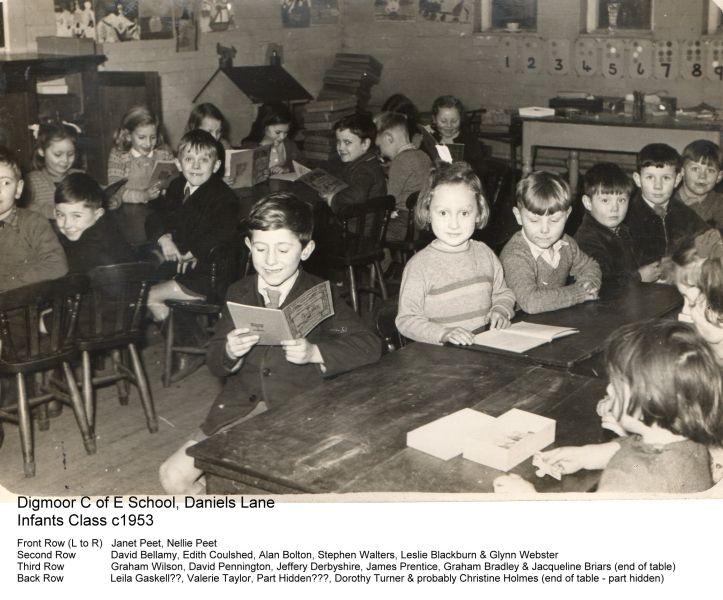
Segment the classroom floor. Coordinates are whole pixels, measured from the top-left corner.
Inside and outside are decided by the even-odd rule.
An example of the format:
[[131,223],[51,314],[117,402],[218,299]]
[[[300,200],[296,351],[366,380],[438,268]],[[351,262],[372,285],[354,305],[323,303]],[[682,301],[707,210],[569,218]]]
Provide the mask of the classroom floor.
[[113,386],[100,390],[97,399],[96,420],[97,454],[87,455],[71,409],[66,405],[60,416],[50,420],[50,430],[40,431],[35,426],[36,477],[24,478],[18,428],[12,424],[4,423],[5,441],[0,450],[0,484],[15,494],[80,495],[98,495],[163,494],[157,475],[159,465],[185,441],[203,419],[211,402],[220,389],[220,383],[204,366],[183,381],[164,390],[161,381],[163,349],[162,339],[156,333],[143,351],[143,357],[159,420],[159,431],[154,434],[148,432],[137,392],[132,389],[129,404],[123,407],[118,403]]

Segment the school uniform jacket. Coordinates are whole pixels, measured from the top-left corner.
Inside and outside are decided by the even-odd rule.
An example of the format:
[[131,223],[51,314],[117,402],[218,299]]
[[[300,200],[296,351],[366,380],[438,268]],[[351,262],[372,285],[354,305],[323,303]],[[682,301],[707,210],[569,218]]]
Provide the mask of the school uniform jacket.
[[184,204],[183,200],[186,180],[182,175],[172,181],[164,199],[156,205],[159,209],[146,220],[146,232],[149,240],[155,243],[163,235],[170,233],[174,242],[181,253],[191,252],[198,262],[195,268],[174,277],[177,263],[163,263],[160,275],[166,274],[169,278],[173,277],[178,283],[199,294],[208,295],[209,272],[210,266],[208,262],[210,251],[218,244],[232,239],[238,230],[240,205],[233,191],[219,178],[213,176],[192,193]]
[[[381,355],[381,341],[360,319],[333,289],[335,314],[318,325],[307,337],[309,342],[318,345],[326,369],[324,373],[317,364],[296,365],[287,361],[281,346],[255,346],[244,356],[240,370],[233,372],[238,361],[228,357],[225,350],[227,333],[236,328],[225,306],[207,350],[206,363],[213,374],[226,379],[226,385],[216,399],[201,428],[205,434],[210,435],[247,414],[262,400],[272,409],[277,409],[292,401],[293,397],[318,385],[325,379],[377,361]],[[258,277],[254,275],[238,281],[228,289],[227,301],[256,306],[264,306],[264,300],[257,288]],[[288,304],[322,280],[302,270],[282,306]]]
[[72,241],[61,234],[59,238],[67,257],[70,272],[79,273],[86,273],[95,267],[111,265],[136,261],[136,255],[121,233],[113,213],[109,212],[101,216],[94,225],[84,231],[78,240]]
[[382,166],[377,156],[373,152],[368,151],[354,161],[344,164],[340,174],[341,179],[349,186],[334,195],[331,205],[332,210],[336,213],[344,206],[354,204],[361,204],[372,198],[376,198],[387,194],[386,180]]

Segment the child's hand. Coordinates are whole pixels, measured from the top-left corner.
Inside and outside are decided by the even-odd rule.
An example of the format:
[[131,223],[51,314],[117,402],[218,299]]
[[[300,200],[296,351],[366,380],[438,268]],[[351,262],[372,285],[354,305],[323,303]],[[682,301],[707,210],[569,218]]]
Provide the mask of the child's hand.
[[329,193],[325,194],[320,194],[321,198],[325,200],[328,205],[331,206],[334,197],[334,193]]
[[654,262],[639,268],[638,271],[640,275],[643,282],[654,282],[658,280],[661,276],[661,268],[660,261]]
[[156,199],[160,194],[162,190],[161,182],[156,182],[146,190],[150,199]]
[[286,169],[282,166],[278,165],[270,168],[270,173],[273,175],[280,174],[286,172]]
[[198,261],[191,252],[192,251],[188,251],[182,255],[178,263],[177,268],[177,273],[182,274],[188,270],[192,270],[197,265]]
[[159,237],[158,243],[163,255],[164,261],[171,261],[180,262],[182,259],[182,255],[172,238],[170,234]]
[[281,341],[281,345],[284,351],[286,360],[291,363],[302,365],[310,363],[315,363],[320,364],[324,362],[317,345],[309,343],[306,338],[286,340]]
[[497,493],[533,493],[536,491],[533,484],[516,474],[507,474],[495,478],[493,482],[494,492]]
[[503,312],[496,309],[492,309],[490,313],[490,329],[504,329],[510,327],[510,320],[507,314]]
[[448,342],[459,345],[472,345],[475,336],[469,331],[461,327],[454,327],[446,330],[441,339],[442,344]]
[[551,450],[547,452],[539,452],[539,459],[547,465],[550,470],[563,474],[570,474],[586,468],[586,461],[587,453],[584,446],[580,447],[562,447]]
[[225,349],[228,356],[233,359],[237,359],[245,356],[260,339],[259,335],[245,335],[250,332],[250,328],[239,328],[233,330],[227,334],[227,340]]

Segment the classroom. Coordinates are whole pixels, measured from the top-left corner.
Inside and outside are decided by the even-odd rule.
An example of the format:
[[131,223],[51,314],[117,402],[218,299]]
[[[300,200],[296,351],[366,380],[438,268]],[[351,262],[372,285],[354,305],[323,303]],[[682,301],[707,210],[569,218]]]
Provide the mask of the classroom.
[[494,493],[516,495],[592,492],[604,494],[720,492],[723,464],[723,3],[715,0],[132,0],[0,0],[0,488],[24,495],[190,494]]

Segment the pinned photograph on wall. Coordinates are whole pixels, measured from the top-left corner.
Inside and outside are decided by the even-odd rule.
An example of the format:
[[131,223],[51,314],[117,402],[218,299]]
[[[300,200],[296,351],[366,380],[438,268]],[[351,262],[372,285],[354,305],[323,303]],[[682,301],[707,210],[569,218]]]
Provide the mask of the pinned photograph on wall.
[[375,0],[374,7],[375,19],[381,21],[411,21],[415,19],[416,15],[416,0]]
[[196,0],[174,0],[174,23],[176,39],[176,52],[198,51],[198,29],[197,12],[199,4]]
[[419,13],[422,18],[431,21],[450,23],[470,23],[473,15],[473,9],[471,0],[419,0]]
[[340,13],[338,0],[311,0],[311,25],[321,25],[338,24]]
[[94,3],[89,0],[54,0],[54,8],[56,24],[56,36],[61,37],[90,38],[95,40],[96,34],[96,15]]
[[140,31],[138,7],[138,0],[98,0],[96,5],[97,27],[97,42],[102,43],[110,43],[140,40]]
[[173,0],[138,0],[138,9],[141,39],[171,39],[173,36],[173,10],[174,4]]
[[235,17],[235,12],[233,4],[230,0],[223,1],[219,0],[201,0],[200,25],[200,30],[205,33],[214,32],[221,32],[236,28]]
[[281,0],[281,11],[282,23],[284,27],[295,28],[309,27],[311,23],[311,9],[310,0]]

